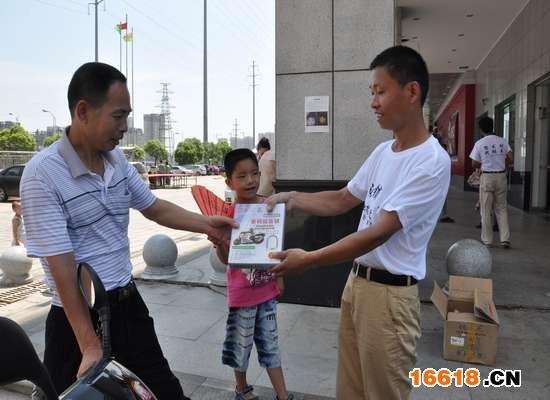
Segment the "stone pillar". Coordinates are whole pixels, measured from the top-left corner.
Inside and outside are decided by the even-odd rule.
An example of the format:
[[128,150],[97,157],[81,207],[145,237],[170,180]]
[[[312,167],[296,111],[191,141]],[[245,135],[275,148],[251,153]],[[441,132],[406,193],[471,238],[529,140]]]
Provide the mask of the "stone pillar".
[[[276,0],[276,138],[277,180],[333,181],[350,179],[377,144],[391,138],[391,133],[380,129],[370,108],[369,72],[368,67],[373,58],[381,51],[394,44],[394,1],[388,0]],[[305,133],[304,96],[329,96],[329,133]]]
[[[299,190],[306,191],[337,190],[345,186],[375,147],[383,141],[391,139],[391,132],[380,130],[370,106],[371,98],[369,87],[370,79],[369,64],[377,54],[394,44],[395,14],[394,0],[276,0],[276,156],[277,172],[275,186],[277,191]],[[347,214],[332,218],[324,218],[297,216],[287,218],[285,230],[285,248],[298,247],[311,250],[328,245],[351,233],[356,229],[362,208],[358,207]],[[297,303],[337,306],[351,263],[344,263],[333,268],[325,268],[287,279],[284,300]],[[305,96],[329,96],[329,133],[305,133]]]
[[145,269],[141,276],[142,279],[159,280],[169,279],[177,276],[178,271],[175,265],[178,254],[177,246],[173,239],[164,234],[157,234],[152,236],[145,242],[142,254],[146,265]]

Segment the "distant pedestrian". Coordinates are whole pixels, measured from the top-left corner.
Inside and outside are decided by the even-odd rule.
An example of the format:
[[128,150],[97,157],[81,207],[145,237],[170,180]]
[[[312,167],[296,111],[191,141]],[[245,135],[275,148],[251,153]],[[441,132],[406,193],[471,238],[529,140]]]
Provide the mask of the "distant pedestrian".
[[[447,194],[442,210],[439,220],[439,222],[446,223],[455,223],[454,219],[447,215],[447,206],[448,202],[447,199],[448,195]],[[434,137],[438,140],[439,143],[443,148],[447,153],[447,145],[439,132],[437,125],[436,124],[433,128],[432,133]]]
[[476,142],[470,155],[473,167],[481,169],[480,186],[480,210],[482,222],[481,240],[486,246],[491,246],[493,241],[492,216],[494,212],[499,230],[501,248],[510,248],[510,235],[507,206],[507,166],[513,163],[512,151],[507,141],[493,132],[493,119],[485,115],[477,122],[483,137]]
[[16,200],[12,202],[12,209],[14,213],[12,220],[12,246],[25,246],[26,238],[25,228],[24,226],[23,217],[21,211],[21,205],[20,201]]
[[272,183],[275,181],[276,171],[276,163],[274,150],[272,150],[269,140],[264,137],[257,143],[257,152],[259,156],[260,183],[258,190],[258,195],[267,197],[275,193],[275,190]]

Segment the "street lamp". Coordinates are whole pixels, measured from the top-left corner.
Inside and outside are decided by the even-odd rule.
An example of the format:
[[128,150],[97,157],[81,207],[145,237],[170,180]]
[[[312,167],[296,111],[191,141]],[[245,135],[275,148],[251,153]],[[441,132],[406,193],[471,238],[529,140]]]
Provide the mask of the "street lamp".
[[52,116],[53,122],[53,134],[57,133],[56,132],[56,119],[54,115],[51,111],[44,109],[42,109],[42,112],[48,113]]
[[14,116],[16,120],[16,124],[19,124],[19,116],[17,114],[10,112],[9,111],[9,115]]

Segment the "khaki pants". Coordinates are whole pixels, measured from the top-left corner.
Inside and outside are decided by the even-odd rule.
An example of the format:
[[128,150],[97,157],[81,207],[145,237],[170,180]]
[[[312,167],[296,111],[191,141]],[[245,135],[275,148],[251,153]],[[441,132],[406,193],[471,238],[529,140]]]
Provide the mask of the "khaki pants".
[[408,375],[415,365],[416,359],[416,343],[420,336],[420,305],[417,285],[404,287],[384,285],[356,276],[351,272],[342,296],[340,327],[336,398],[338,400],[403,400],[408,399],[412,385]]
[[500,242],[510,242],[510,234],[507,209],[507,180],[506,173],[493,173],[495,174],[482,173],[480,180],[480,210],[482,226],[481,239],[484,244],[491,244],[493,241],[492,219],[491,217],[493,211],[499,228]]

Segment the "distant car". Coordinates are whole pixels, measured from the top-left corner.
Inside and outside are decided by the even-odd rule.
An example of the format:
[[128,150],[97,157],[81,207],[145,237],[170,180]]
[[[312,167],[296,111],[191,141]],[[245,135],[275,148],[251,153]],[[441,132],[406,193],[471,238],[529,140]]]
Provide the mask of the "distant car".
[[219,173],[225,173],[225,166],[223,165],[218,165],[219,171]]
[[20,194],[19,191],[20,182],[23,171],[25,167],[24,165],[17,165],[6,168],[0,172],[0,201],[4,202],[8,200],[9,196],[14,196],[19,197]]
[[220,168],[216,165],[210,165],[208,169],[209,174],[216,175],[220,173]]
[[149,184],[149,178],[147,170],[143,163],[139,162],[130,162],[130,164],[134,166],[139,174],[142,180],[147,184]]
[[178,174],[195,174],[195,172],[193,170],[186,168],[182,166],[172,166],[172,172]]
[[206,175],[207,173],[205,166],[190,164],[188,165],[184,165],[183,167],[192,171],[193,174],[198,175]]

